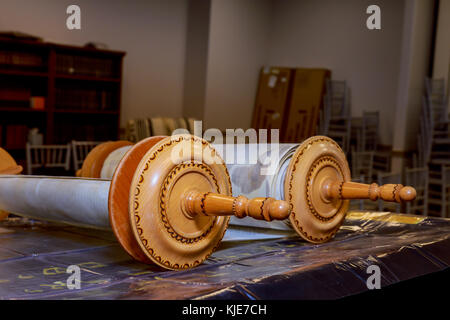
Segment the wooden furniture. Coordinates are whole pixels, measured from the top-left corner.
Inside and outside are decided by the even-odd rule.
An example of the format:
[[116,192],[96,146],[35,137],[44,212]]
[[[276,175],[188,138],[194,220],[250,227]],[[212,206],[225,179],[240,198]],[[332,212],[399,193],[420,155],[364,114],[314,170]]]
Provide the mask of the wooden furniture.
[[428,206],[427,211],[428,215],[441,216],[445,216],[446,212],[445,203],[442,198],[445,193],[445,184],[442,179],[446,167],[450,165],[450,122],[448,116],[448,98],[444,79],[435,79],[425,78],[426,90],[422,100],[422,107],[420,117],[420,128],[418,136],[418,157],[415,165],[419,167],[428,167],[428,198],[427,202]]
[[70,167],[71,148],[70,144],[64,145],[31,145],[27,143],[26,146],[27,174],[29,175],[33,174],[33,169],[40,168],[62,168],[66,171],[69,171]]
[[273,219],[286,219],[290,212],[288,204],[284,201],[267,198],[257,198],[249,200],[244,197],[231,197],[231,183],[224,162],[207,141],[191,135],[164,137],[155,137],[148,138],[134,145],[121,160],[111,181],[79,178],[19,176],[0,176],[0,209],[39,219],[56,220],[72,224],[102,228],[112,228],[120,244],[131,256],[140,261],[148,263],[152,262],[164,268],[178,270],[196,266],[206,259],[219,244],[228,225],[229,216],[250,217],[269,221]]
[[32,128],[38,128],[44,135],[46,144],[66,144],[72,140],[93,141],[104,141],[118,138],[119,132],[121,86],[122,78],[122,62],[125,52],[112,51],[34,41],[7,40],[1,39],[0,44],[0,144],[11,152],[17,161],[23,164],[25,157],[25,145],[27,138],[27,131]]
[[358,177],[362,175],[367,179],[367,181],[371,180],[373,176],[373,167],[374,151],[369,151],[359,152],[352,150],[352,175]]
[[206,259],[219,244],[227,228],[230,216],[241,218],[248,216],[255,219],[268,221],[289,219],[295,231],[305,240],[315,243],[324,242],[332,238],[339,228],[347,211],[349,199],[380,199],[397,202],[410,201],[415,198],[415,189],[397,184],[382,185],[350,182],[350,171],[343,152],[337,143],[326,137],[313,137],[300,144],[289,163],[284,181],[285,201],[266,197],[259,197],[249,200],[243,196],[232,197],[231,181],[224,161],[212,146],[204,140],[188,134],[168,137],[150,137],[136,144],[124,155],[116,169],[111,181],[94,179],[0,176],[0,209],[40,219],[56,220],[73,224],[112,229],[123,248],[135,259],[147,263],[151,262],[168,269],[184,269],[196,266]]
[[[19,174],[22,172],[23,168],[16,163],[16,162],[7,151],[1,148],[0,149],[0,175],[12,175]],[[5,219],[9,214],[9,212],[0,209],[0,221]]]
[[17,164],[13,157],[5,150],[1,148],[0,149],[0,174],[17,174],[21,173],[23,169],[22,166],[18,165]]
[[[131,147],[132,143],[127,141],[110,141],[99,144],[90,151],[83,162],[81,169],[77,170],[76,176],[81,177],[98,178],[102,178],[101,173],[105,166],[111,166],[112,164],[105,165],[105,162],[111,154],[113,154],[115,151],[128,146],[127,150]],[[122,157],[120,157],[118,161],[114,162],[115,168],[118,164]],[[113,156],[112,158],[115,160],[118,158]],[[124,152],[119,154],[123,156]],[[116,168],[112,171],[113,174]],[[111,178],[112,174],[108,177]]]
[[390,184],[379,186],[374,183],[366,184],[351,182],[350,170],[344,152],[335,141],[325,136],[314,136],[301,143],[289,163],[284,183],[284,198],[291,204],[291,213],[290,218],[292,226],[300,236],[311,242],[319,243],[327,241],[334,236],[342,223],[348,208],[350,199],[369,199],[373,201],[380,199],[385,201],[400,202],[414,200],[416,191],[410,187],[405,187],[400,184]]
[[73,162],[75,172],[77,172],[81,167],[85,159],[91,150],[101,142],[91,141],[77,141],[73,140],[71,143],[72,148],[72,152]]
[[323,122],[320,126],[322,134],[330,137],[339,143],[346,153],[350,150],[351,130],[351,113],[348,95],[348,89],[346,81],[328,80],[327,78],[326,83],[326,93],[324,99],[324,106],[322,110],[322,118]]
[[[240,182],[233,177],[233,164],[227,163],[228,170],[231,174],[233,188],[238,188],[239,192],[246,196],[269,197],[287,200],[293,213],[290,216],[290,224],[301,237],[308,241],[318,243],[327,241],[334,236],[343,220],[348,209],[350,199],[367,199],[372,201],[381,200],[400,203],[412,200],[415,196],[415,189],[408,187],[404,187],[400,184],[387,184],[380,187],[376,184],[367,184],[351,182],[350,170],[344,153],[337,143],[328,137],[320,136],[314,136],[297,145],[292,145],[294,152],[286,160],[288,165],[285,170],[277,170],[279,178],[267,177],[267,185],[272,185],[278,192],[268,194],[264,193],[263,189],[255,191],[248,188],[242,188],[242,184],[262,183],[266,178],[260,175],[258,170],[255,175],[253,168],[259,169],[258,165],[250,165],[242,167],[237,174],[245,178]],[[241,225],[256,226],[254,221],[240,223]],[[225,150],[224,145],[216,145],[217,150]],[[111,179],[112,176],[103,175],[103,179]],[[124,154],[126,158],[130,151]],[[193,194],[193,198],[200,196]],[[279,166],[285,167],[280,162]]]
[[[448,217],[448,212],[450,196],[450,164],[445,165],[435,166],[429,166],[428,190],[428,204],[429,206],[428,211],[430,215],[432,215],[444,217]],[[436,171],[440,169],[440,173]],[[435,169],[435,172],[431,171]]]
[[427,217],[428,213],[428,189],[429,185],[428,180],[429,176],[428,167],[422,167],[420,168],[406,168],[405,173],[405,183],[408,184],[414,185],[417,193],[416,199],[414,201],[407,203],[406,213],[426,215]]
[[374,112],[367,111],[363,111],[363,120],[361,138],[363,139],[356,145],[360,146],[358,151],[376,151],[378,146],[379,132],[379,111],[372,111]]
[[318,69],[267,67],[262,69],[260,76],[258,91],[256,99],[252,123],[252,127],[256,129],[280,129],[280,142],[299,142],[315,134],[317,126],[319,123],[319,114],[323,104],[323,98],[325,91],[326,80],[330,78],[331,72],[325,69]]

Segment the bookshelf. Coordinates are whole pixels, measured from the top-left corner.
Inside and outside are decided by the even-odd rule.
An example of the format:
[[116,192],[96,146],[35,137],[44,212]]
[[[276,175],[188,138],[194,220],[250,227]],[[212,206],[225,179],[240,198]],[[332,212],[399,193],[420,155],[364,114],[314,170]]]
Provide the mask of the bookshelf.
[[122,66],[125,52],[95,49],[96,48],[64,45],[38,41],[25,41],[0,39],[0,146],[12,152],[19,161],[25,159],[25,147],[29,129],[37,127],[44,136],[45,144],[64,144],[74,140],[98,141],[118,139],[119,135],[122,74]]

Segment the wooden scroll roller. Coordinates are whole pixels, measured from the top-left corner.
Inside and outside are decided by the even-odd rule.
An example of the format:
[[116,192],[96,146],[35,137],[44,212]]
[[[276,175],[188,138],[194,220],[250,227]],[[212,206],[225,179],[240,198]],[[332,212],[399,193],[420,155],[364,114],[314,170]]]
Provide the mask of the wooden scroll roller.
[[[268,197],[276,198],[288,201],[291,212],[289,219],[289,225],[304,239],[313,243],[320,243],[330,240],[338,230],[344,220],[349,204],[349,199],[369,199],[374,201],[378,199],[397,202],[410,201],[415,199],[416,193],[415,189],[411,187],[405,187],[400,184],[389,184],[381,186],[374,184],[369,185],[352,182],[348,163],[345,154],[336,142],[329,137],[321,136],[314,136],[299,144],[283,145],[292,151],[285,161],[286,167],[280,161],[276,177],[270,176],[265,177],[252,173],[253,169],[256,165],[243,166],[237,173],[237,177],[244,177],[244,179],[234,180],[234,169],[240,165],[227,164],[233,184],[233,189],[238,190],[236,195],[251,195],[263,198]],[[272,191],[268,192],[263,188],[251,188],[251,184],[264,185],[264,182],[272,187]],[[196,201],[196,209],[199,205],[201,196],[198,194],[189,196]],[[216,145],[217,150],[225,150],[225,145]],[[260,223],[252,221],[248,224],[252,226]],[[101,177],[109,180],[108,174]],[[239,224],[247,225],[243,219]],[[228,206],[233,205],[228,200]],[[265,223],[262,227],[268,227]]]
[[[233,190],[239,194],[257,196],[268,196],[288,201],[290,206],[291,212],[288,225],[294,229],[303,239],[313,243],[321,243],[330,240],[336,233],[343,222],[348,209],[350,199],[365,199],[401,202],[414,200],[416,193],[413,187],[405,187],[400,184],[389,184],[381,186],[374,184],[369,185],[351,182],[351,176],[349,166],[345,154],[336,142],[329,137],[321,136],[313,136],[299,144],[279,145],[278,157],[279,161],[274,174],[269,176],[259,176],[259,165],[249,165],[227,164],[233,185]],[[226,150],[224,145],[216,145],[217,150]],[[286,226],[273,221],[272,225],[278,224],[280,228],[286,228]],[[260,222],[250,222],[249,225],[260,226]],[[242,225],[243,221],[234,221],[230,222]]]
[[[100,144],[95,147],[89,152],[87,156],[83,162],[82,168],[77,171],[76,174],[77,177],[94,178],[102,178],[102,172],[107,171],[109,167],[114,166],[114,168],[117,167],[118,163],[126,152],[132,147],[132,143],[128,141],[109,141]],[[114,171],[106,173],[111,177],[113,175]]]
[[7,151],[1,148],[0,149],[0,174],[5,174],[12,175],[21,173],[23,169],[24,168],[16,163],[16,162]]
[[211,193],[203,193],[196,191],[190,191],[185,195],[182,206],[184,212],[189,216],[193,218],[198,214],[218,216],[229,215],[233,215],[238,218],[251,217],[258,220],[264,220],[268,221],[277,220],[283,220],[287,218],[289,213],[289,206],[286,201],[276,200],[273,198],[255,198],[250,200],[244,196],[235,197]]
[[180,135],[169,137],[152,137],[139,142],[129,149],[121,159],[115,170],[111,180],[58,177],[21,176],[4,175],[0,176],[0,208],[27,217],[106,229],[112,229],[121,246],[135,259],[147,263],[154,263],[168,269],[184,269],[196,266],[203,262],[219,244],[227,228],[230,216],[242,217],[249,216],[260,220],[286,219],[289,215],[289,205],[284,201],[279,201],[269,198],[258,198],[249,200],[244,197],[232,197],[231,183],[224,162],[211,145],[204,140],[190,135]]
[[378,199],[401,202],[414,200],[416,193],[415,188],[390,184],[379,187],[375,184],[369,185],[351,182],[350,169],[345,154],[335,141],[325,136],[315,136],[306,140],[298,146],[289,163],[284,180],[284,198],[290,202],[291,214],[290,221],[294,229],[304,238],[312,242],[319,243],[329,240],[336,233],[343,221],[348,208],[350,199],[369,199],[374,201]]
[[[16,162],[7,151],[1,148],[0,149],[0,175],[12,175],[19,174],[22,172],[23,168],[22,166],[19,165],[18,166]],[[8,217],[9,213],[9,212],[1,210],[0,211],[0,221],[1,221]]]

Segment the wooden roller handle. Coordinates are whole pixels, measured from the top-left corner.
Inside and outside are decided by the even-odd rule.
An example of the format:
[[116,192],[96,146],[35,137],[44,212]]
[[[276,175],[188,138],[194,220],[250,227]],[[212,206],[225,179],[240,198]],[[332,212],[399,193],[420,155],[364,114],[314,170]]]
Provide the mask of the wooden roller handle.
[[3,175],[14,175],[18,174],[22,172],[23,168],[22,166],[18,165],[19,166],[11,167],[0,170],[0,174]]
[[416,190],[412,187],[399,184],[387,184],[380,186],[375,183],[370,184],[366,184],[351,182],[338,182],[334,181],[330,182],[324,183],[322,190],[326,198],[331,199],[369,199],[373,201],[380,199],[387,201],[400,203],[407,201],[413,201],[416,197]]
[[239,218],[243,218],[247,216],[260,220],[264,220],[268,221],[275,220],[284,220],[289,216],[290,212],[289,204],[285,201],[279,200],[272,198],[254,198],[250,200],[244,196],[233,197],[214,193],[203,193],[195,191],[190,191],[185,196],[182,202],[182,210],[187,214],[192,217],[199,214],[210,216],[229,216],[233,215]]

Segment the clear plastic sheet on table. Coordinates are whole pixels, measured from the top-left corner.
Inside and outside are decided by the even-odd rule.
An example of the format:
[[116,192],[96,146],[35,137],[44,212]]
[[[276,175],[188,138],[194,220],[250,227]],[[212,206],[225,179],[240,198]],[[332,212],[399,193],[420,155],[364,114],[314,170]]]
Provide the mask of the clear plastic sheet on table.
[[[0,223],[0,299],[319,299],[338,298],[366,291],[367,267],[375,263],[381,270],[381,285],[384,286],[415,277],[445,269],[450,265],[450,220],[446,219],[375,212],[350,212],[335,239],[327,243],[317,245],[308,243],[291,233],[261,240],[224,241],[218,250],[202,265],[192,270],[178,271],[169,271],[133,261],[119,246],[112,233],[36,221],[20,218],[11,218]],[[67,277],[66,268],[70,265],[78,265],[81,269],[81,289],[69,290],[66,285]],[[227,232],[244,234],[253,231],[234,227]]]

